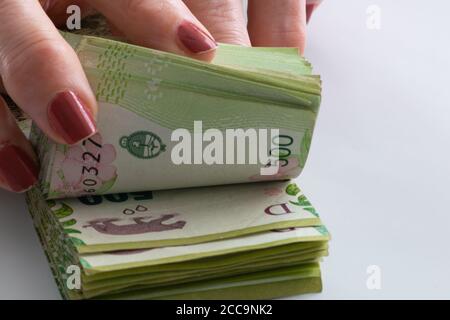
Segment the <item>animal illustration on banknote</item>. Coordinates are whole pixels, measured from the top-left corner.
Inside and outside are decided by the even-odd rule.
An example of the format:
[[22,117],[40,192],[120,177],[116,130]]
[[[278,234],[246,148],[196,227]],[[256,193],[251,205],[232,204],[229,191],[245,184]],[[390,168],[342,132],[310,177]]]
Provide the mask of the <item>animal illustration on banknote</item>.
[[[90,221],[82,227],[87,228],[91,227],[99,233],[110,235],[134,235],[154,232],[171,231],[169,230],[182,229],[186,225],[186,221],[181,220],[171,223],[163,223],[175,217],[178,214],[163,214],[158,219],[151,216],[143,217],[137,217],[130,219],[109,218],[97,219]],[[130,220],[133,222],[129,224],[116,224],[126,220]]]

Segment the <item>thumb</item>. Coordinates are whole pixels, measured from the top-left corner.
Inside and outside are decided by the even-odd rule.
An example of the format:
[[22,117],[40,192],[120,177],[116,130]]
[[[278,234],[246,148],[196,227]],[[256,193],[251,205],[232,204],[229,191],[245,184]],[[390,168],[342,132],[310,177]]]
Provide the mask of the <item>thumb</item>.
[[35,122],[49,137],[58,142],[68,144],[74,144],[94,134],[96,130],[94,119],[97,111],[97,103],[76,54],[58,32],[46,15],[37,1],[26,1],[4,0],[0,2],[0,14],[2,21],[0,32],[0,74],[7,92],[13,99]]

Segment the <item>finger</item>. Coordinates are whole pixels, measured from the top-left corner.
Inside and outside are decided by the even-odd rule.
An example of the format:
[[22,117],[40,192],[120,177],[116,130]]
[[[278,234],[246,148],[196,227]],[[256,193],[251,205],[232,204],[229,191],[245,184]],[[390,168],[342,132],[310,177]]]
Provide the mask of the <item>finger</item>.
[[321,4],[322,0],[306,0],[306,20],[308,23],[310,19],[312,15],[312,14],[317,7]]
[[2,0],[0,4],[0,13],[2,17],[2,26],[0,30],[0,73],[6,90],[13,99],[36,123],[48,136],[61,143],[74,144],[94,134],[96,130],[94,119],[97,111],[96,101],[76,54],[72,49],[63,39],[46,15],[36,0],[17,1],[13,0]]
[[35,155],[30,144],[18,126],[13,116],[0,95],[0,187],[15,192],[23,192],[29,189],[37,182],[38,176],[38,167]]
[[243,5],[241,0],[183,0],[194,15],[198,17],[199,19],[212,34],[217,41],[225,43],[249,46],[251,45],[249,35],[247,31],[247,26],[244,14]]
[[249,22],[248,27],[252,43],[255,46],[286,47],[298,47],[302,54],[305,46],[306,30],[306,9],[305,0],[286,0],[282,1],[272,0],[250,0],[248,8]]
[[209,61],[213,59],[217,45],[213,37],[208,31],[195,17],[184,4],[181,0],[115,0],[114,2],[107,0],[91,0],[90,4],[109,19],[113,25],[117,28],[132,42],[139,45],[188,56],[202,60]]

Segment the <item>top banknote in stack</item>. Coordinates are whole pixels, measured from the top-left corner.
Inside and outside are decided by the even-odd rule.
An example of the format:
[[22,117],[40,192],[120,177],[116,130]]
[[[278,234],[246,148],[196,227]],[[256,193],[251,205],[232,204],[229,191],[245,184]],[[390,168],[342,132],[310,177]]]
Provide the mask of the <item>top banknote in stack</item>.
[[95,298],[100,299],[243,299],[272,298],[320,291],[322,286],[319,262],[328,252],[329,235],[314,208],[299,188],[292,182],[264,182],[255,184],[246,184],[149,192],[140,192],[45,201],[37,188],[28,192],[27,197],[30,212],[62,296],[69,299]]
[[[76,51],[99,102],[98,134],[80,145],[70,147],[56,144],[34,127],[31,138],[37,148],[42,167],[40,180],[44,196],[51,199],[85,195],[154,190],[288,179],[297,177],[305,164],[320,102],[321,84],[319,76],[311,75],[311,65],[293,48],[250,48],[220,44],[214,63],[206,63],[175,55],[102,38],[65,34],[66,39]],[[226,149],[210,164],[203,157],[216,138],[209,137],[210,143],[201,134],[211,128],[224,136],[223,146],[228,143],[226,130],[241,129],[244,136],[248,130],[258,133],[278,130],[277,136],[269,136],[265,147],[259,146],[258,155],[276,157],[269,163],[260,161],[240,163],[234,157],[229,163],[230,150]],[[173,133],[181,129],[192,134],[192,150],[176,153],[185,160],[182,164],[174,160],[174,151],[182,139],[174,140]],[[271,175],[261,175],[261,169],[268,166],[278,166]],[[200,129],[195,132],[197,123]],[[239,151],[235,145],[233,151]]]

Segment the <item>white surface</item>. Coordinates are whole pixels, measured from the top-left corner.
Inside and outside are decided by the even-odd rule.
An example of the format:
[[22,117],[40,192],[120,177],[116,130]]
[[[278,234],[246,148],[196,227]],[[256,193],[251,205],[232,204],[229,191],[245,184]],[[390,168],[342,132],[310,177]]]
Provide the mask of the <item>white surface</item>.
[[[315,14],[309,27],[309,39],[307,55],[324,79],[324,98],[308,164],[300,180],[303,188],[313,202],[332,233],[331,256],[323,262],[324,293],[303,297],[319,299],[334,298],[450,298],[450,256],[449,252],[450,216],[448,188],[450,181],[450,91],[448,87],[450,66],[449,29],[450,1],[438,0],[426,4],[420,0],[328,0]],[[0,298],[33,298],[50,299],[59,297],[44,256],[21,196],[0,192],[0,256]],[[366,286],[368,265],[378,265],[381,269],[382,290],[368,290]],[[381,30],[377,31],[366,29],[367,7],[375,4],[381,8]]]

